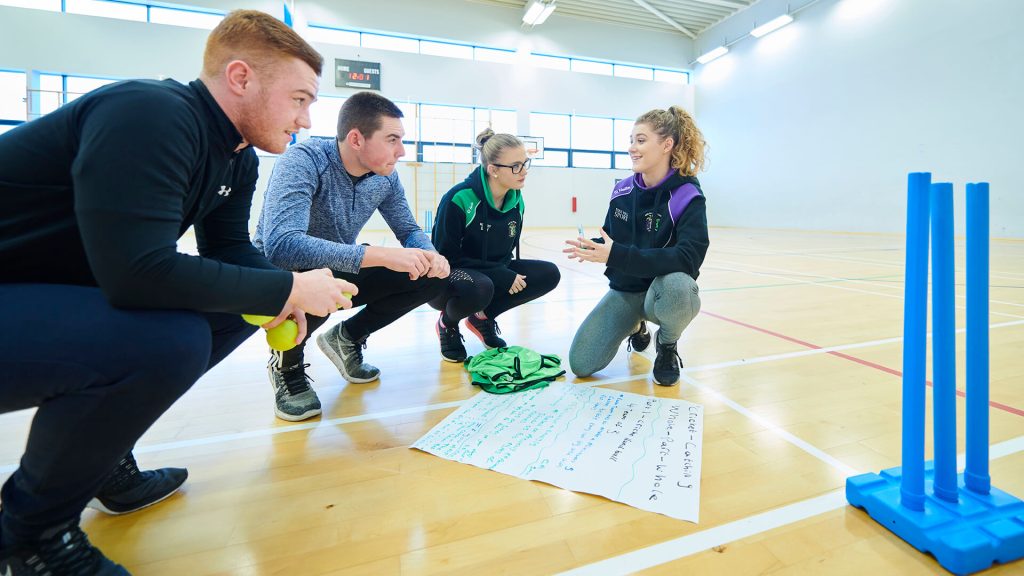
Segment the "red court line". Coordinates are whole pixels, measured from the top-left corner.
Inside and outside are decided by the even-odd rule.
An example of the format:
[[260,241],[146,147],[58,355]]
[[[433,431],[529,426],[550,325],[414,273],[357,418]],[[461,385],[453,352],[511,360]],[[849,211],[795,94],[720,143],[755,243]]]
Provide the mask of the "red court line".
[[[823,347],[792,337],[760,327],[714,313],[705,311],[701,311],[700,313],[731,323],[782,339],[810,349],[821,350]],[[828,351],[825,353],[841,358],[897,376],[902,377],[901,371],[841,352],[835,351]],[[1013,414],[1024,417],[1024,410],[998,402],[990,400],[989,405],[994,408]],[[966,398],[966,393],[957,388],[955,395]],[[932,381],[926,381],[926,386],[932,386]]]

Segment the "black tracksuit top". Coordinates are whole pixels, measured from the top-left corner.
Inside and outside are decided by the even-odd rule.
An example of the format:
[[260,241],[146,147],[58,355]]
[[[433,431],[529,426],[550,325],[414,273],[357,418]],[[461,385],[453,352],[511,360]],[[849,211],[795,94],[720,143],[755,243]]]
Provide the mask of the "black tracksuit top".
[[[99,89],[0,136],[0,282],[68,284],[99,287],[114,306],[276,315],[283,307],[291,289],[291,273],[276,269],[252,246],[247,229],[259,162],[251,146],[236,152],[243,138],[199,79],[186,85],[173,81],[122,81]],[[200,257],[178,253],[175,242],[189,227],[194,225]]]

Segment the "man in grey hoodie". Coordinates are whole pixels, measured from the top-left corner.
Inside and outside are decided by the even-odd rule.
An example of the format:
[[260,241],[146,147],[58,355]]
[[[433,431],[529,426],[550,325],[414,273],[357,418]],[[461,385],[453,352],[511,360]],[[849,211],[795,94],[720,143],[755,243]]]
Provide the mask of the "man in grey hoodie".
[[[369,335],[437,296],[446,287],[449,265],[415,222],[394,166],[404,154],[402,112],[393,102],[373,92],[361,92],[347,98],[339,113],[336,139],[313,138],[290,148],[278,160],[268,185],[254,243],[274,265],[288,270],[331,269],[335,276],[358,285],[359,293],[352,299],[353,307],[365,306],[361,311],[316,337],[317,344],[349,382],[362,383],[378,379],[381,370],[364,362],[362,351]],[[303,420],[321,413],[321,404],[305,373],[304,342],[289,351],[274,352],[267,370],[275,391],[277,417],[291,421]],[[356,238],[375,210],[379,210],[403,248],[357,245]],[[309,334],[324,324],[328,318],[308,315]]]

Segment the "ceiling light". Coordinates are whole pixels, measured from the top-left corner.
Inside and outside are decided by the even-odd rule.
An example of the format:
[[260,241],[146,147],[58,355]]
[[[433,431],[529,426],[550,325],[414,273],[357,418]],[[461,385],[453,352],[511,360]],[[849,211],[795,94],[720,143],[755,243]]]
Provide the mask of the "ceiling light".
[[785,14],[753,29],[750,33],[754,37],[759,38],[777,30],[794,21],[793,17],[787,14]]
[[718,47],[713,49],[708,52],[697,58],[697,62],[701,64],[706,64],[724,55],[729,51],[727,47],[723,46]]
[[542,24],[555,9],[555,4],[553,0],[549,1],[543,0],[530,0],[525,9],[522,19],[523,23],[530,26]]

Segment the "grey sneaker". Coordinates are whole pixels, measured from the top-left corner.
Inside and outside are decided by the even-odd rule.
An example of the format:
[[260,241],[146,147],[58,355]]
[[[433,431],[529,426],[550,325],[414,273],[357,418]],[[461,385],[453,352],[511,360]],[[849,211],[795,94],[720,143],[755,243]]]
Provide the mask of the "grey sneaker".
[[310,385],[312,379],[305,373],[305,369],[310,364],[299,364],[278,369],[276,357],[272,357],[268,365],[268,375],[275,392],[275,413],[278,418],[288,421],[301,421],[321,414],[321,404],[315,392]]
[[346,380],[353,383],[367,383],[375,380],[379,377],[380,369],[363,362],[362,349],[366,347],[366,338],[356,341],[346,338],[343,333],[343,323],[339,323],[332,328],[318,336],[316,340],[318,346],[327,357],[335,365]]

